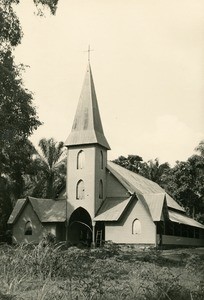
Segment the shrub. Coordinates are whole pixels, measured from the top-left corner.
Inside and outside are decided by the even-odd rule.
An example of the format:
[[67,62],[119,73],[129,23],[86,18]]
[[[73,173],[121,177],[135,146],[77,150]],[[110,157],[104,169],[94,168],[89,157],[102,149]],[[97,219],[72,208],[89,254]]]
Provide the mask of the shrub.
[[12,247],[4,245],[0,247],[0,299],[33,300],[39,299],[48,300],[60,299],[83,300],[111,300],[115,299],[124,300],[157,300],[199,300],[204,298],[204,289],[201,282],[203,269],[203,262],[198,255],[189,255],[184,266],[180,264],[179,268],[168,264],[162,257],[161,252],[153,250],[146,252],[129,248],[124,251],[121,246],[115,245],[111,243],[106,244],[103,248],[91,249],[79,249],[76,247],[71,247],[67,248],[63,243],[59,244],[46,239],[37,246],[31,244]]

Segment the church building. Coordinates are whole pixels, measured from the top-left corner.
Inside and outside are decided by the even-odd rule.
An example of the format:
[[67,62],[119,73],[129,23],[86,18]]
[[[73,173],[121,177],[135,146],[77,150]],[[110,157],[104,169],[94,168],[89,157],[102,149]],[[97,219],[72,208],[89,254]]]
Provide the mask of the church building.
[[131,244],[157,247],[188,246],[204,246],[204,226],[186,215],[185,210],[161,188],[158,184],[107,160],[107,153],[110,148],[103,131],[90,63],[87,68],[83,85],[71,132],[65,143],[67,150],[67,176],[66,191],[62,191],[57,199],[39,199],[31,197],[18,200],[8,221],[12,228],[14,243],[29,242],[38,243],[46,234],[50,233],[54,235],[58,241],[67,241],[71,244],[76,245],[82,243],[86,245],[100,246],[106,241],[111,241],[120,244]]

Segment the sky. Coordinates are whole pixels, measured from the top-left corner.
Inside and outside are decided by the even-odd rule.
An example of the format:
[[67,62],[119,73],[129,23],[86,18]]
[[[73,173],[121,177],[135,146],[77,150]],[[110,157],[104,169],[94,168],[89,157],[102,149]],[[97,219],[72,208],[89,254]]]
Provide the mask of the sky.
[[58,8],[55,16],[51,16],[49,12],[45,10],[45,17],[36,16],[36,10],[31,0],[21,0],[20,4],[15,9],[20,19],[24,34],[21,45],[15,49],[15,58],[17,63],[23,63],[29,66],[23,75],[25,87],[34,93],[34,102],[40,119],[43,123],[30,138],[36,146],[40,139],[53,137],[58,141],[65,141],[70,132],[81,90],[87,64],[87,51],[89,43],[92,50],[91,55],[91,66],[105,135],[112,149],[107,156],[111,160],[121,155],[136,154],[141,156],[144,161],[157,158],[162,163],[167,161],[173,166],[175,162],[185,160],[194,153],[194,149],[204,137],[204,0],[198,0],[87,0],[59,0]]

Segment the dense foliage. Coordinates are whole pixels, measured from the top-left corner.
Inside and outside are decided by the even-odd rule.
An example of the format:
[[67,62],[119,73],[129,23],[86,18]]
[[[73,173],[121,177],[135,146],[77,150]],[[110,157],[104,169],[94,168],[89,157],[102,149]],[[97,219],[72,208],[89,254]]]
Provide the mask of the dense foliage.
[[197,219],[202,222],[204,222],[204,157],[198,155],[194,155],[188,158],[186,162],[177,162],[175,166],[163,175],[163,184],[166,189],[172,196],[175,199],[186,209],[189,215]]
[[[35,151],[28,138],[41,123],[38,118],[33,102],[33,94],[27,90],[23,83],[22,74],[24,68],[23,64],[17,66],[14,60],[13,51],[21,42],[23,34],[20,22],[15,12],[14,7],[20,3],[20,0],[0,0],[0,184],[1,188],[0,197],[0,213],[1,217],[0,226],[0,236],[5,227],[5,221],[8,217],[11,211],[12,203],[23,194],[25,186],[24,175],[29,173],[32,160],[32,156]],[[55,13],[58,0],[33,0],[39,10],[43,7],[48,7],[53,14]]]
[[144,162],[142,158],[143,157],[141,157],[137,155],[128,155],[128,157],[121,156],[114,160],[112,161],[115,163],[123,167],[127,168],[127,169],[143,176],[159,184],[161,184],[162,180],[161,178],[164,172],[168,171],[170,168],[169,164],[167,162],[160,165],[157,157],[155,160],[149,160],[148,162]]
[[40,139],[39,146],[39,150],[37,150],[33,156],[31,167],[33,171],[25,175],[25,180],[26,184],[24,194],[36,197],[47,198],[55,198],[58,192],[61,188],[65,188],[66,178],[66,153],[63,142],[57,143],[53,138],[47,139]]

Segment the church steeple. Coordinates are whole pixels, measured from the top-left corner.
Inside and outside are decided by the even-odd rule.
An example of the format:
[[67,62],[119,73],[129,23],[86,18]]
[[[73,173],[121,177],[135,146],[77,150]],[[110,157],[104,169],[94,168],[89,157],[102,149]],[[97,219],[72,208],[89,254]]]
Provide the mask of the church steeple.
[[98,144],[102,146],[107,149],[111,149],[104,135],[103,129],[100,116],[94,84],[91,69],[90,63],[88,63],[84,81],[79,101],[72,128],[71,132],[67,139],[65,143],[66,146],[84,145],[93,144]]

